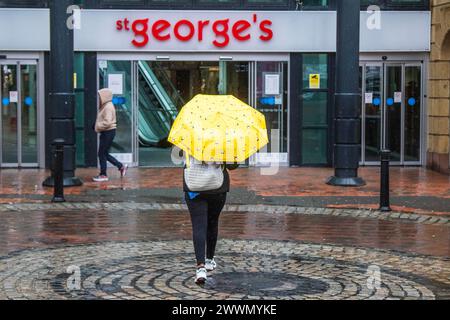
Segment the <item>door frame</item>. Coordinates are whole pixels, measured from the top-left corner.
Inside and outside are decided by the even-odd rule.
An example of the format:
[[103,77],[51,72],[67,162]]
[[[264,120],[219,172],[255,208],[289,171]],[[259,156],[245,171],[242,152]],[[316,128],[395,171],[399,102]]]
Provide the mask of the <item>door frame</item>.
[[[39,62],[39,58],[29,57],[25,58],[18,58],[16,59],[12,58],[0,59],[0,67],[7,65],[15,65],[17,69],[16,74],[17,89],[18,93],[17,112],[17,143],[18,141],[17,150],[17,163],[2,163],[3,155],[3,139],[0,139],[0,168],[37,168],[42,167],[43,152],[43,148],[40,147],[44,145],[43,141],[44,137],[43,132],[43,124],[45,120],[43,116],[44,113],[41,109],[42,102],[41,100],[43,96],[40,91],[44,89],[41,85],[43,76],[40,63]],[[33,163],[23,163],[22,128],[22,97],[21,93],[22,89],[21,68],[24,65],[36,65],[36,156],[37,162]],[[2,136],[3,128],[3,115],[0,111],[0,136]],[[0,102],[2,98],[2,92],[0,89]]]
[[[390,66],[401,66],[401,88],[402,92],[401,113],[401,142],[400,161],[391,162],[392,165],[401,166],[419,166],[423,165],[425,161],[424,150],[426,148],[425,137],[425,105],[426,91],[424,79],[425,62],[422,60],[396,60],[388,61],[360,60],[360,66],[362,69],[362,82],[361,86],[362,94],[361,104],[362,108],[361,115],[361,157],[360,166],[376,166],[380,165],[380,161],[365,161],[366,122],[365,124],[366,111],[364,95],[366,91],[366,66],[377,66],[381,67],[381,80],[382,84],[381,101],[381,119],[380,142],[380,147],[384,149],[386,141],[386,129],[387,117],[386,112],[387,68]],[[420,143],[419,161],[405,161],[404,157],[405,147],[405,135],[404,131],[405,125],[405,68],[410,66],[420,67],[421,73],[421,78],[420,83],[421,87],[420,100]]]
[[[99,85],[99,65],[100,61],[131,61],[131,76],[132,116],[132,148],[133,160],[130,166],[135,167],[139,167],[139,159],[138,122],[139,95],[138,88],[138,71],[137,62],[141,60],[150,61],[235,61],[249,62],[249,105],[256,108],[256,101],[253,97],[256,93],[256,63],[265,61],[284,62],[288,64],[287,72],[288,82],[288,92],[290,91],[290,57],[289,53],[229,53],[225,52],[221,53],[179,53],[171,52],[167,53],[163,52],[153,53],[119,53],[99,52],[97,55],[97,67],[98,87]],[[289,93],[286,101],[287,113],[288,151],[290,142],[289,132],[290,124],[290,97]]]

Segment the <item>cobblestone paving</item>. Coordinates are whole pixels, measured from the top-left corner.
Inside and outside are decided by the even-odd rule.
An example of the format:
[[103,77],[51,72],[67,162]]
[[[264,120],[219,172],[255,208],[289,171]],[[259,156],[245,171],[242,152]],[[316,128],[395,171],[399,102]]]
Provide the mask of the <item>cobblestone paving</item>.
[[[337,209],[319,208],[313,208],[293,206],[261,205],[226,205],[223,212],[257,212],[273,214],[289,214],[318,215],[365,218],[373,218],[386,220],[395,219],[404,219],[427,224],[443,224],[450,225],[450,218],[423,214],[416,214],[396,212],[383,212],[375,210]],[[22,203],[0,204],[0,212],[24,212],[40,210],[52,211],[69,210],[146,210],[175,210],[173,211],[187,210],[186,204],[162,203],[156,203],[110,202],[104,203],[100,202],[88,203],[83,202],[77,203],[71,203],[67,202],[58,204],[52,203]]]
[[336,299],[450,299],[450,231],[448,219],[444,217],[364,210],[333,209],[262,205],[227,205],[221,221],[217,258],[219,268],[210,274],[207,284],[202,288],[194,284],[193,251],[189,217],[184,204],[156,203],[99,203],[28,204],[0,205],[0,299]]
[[[0,299],[245,299],[423,299],[450,298],[450,261],[446,259],[342,246],[309,244],[291,241],[249,240],[237,240],[227,239],[220,242],[218,249],[218,269],[211,273],[205,286],[201,287],[194,284],[192,264],[192,244],[186,240],[105,243],[21,251],[8,255],[0,261]],[[380,282],[374,281],[370,270],[380,270]],[[78,284],[76,268],[80,270],[80,280]],[[67,268],[75,265],[75,269]]]

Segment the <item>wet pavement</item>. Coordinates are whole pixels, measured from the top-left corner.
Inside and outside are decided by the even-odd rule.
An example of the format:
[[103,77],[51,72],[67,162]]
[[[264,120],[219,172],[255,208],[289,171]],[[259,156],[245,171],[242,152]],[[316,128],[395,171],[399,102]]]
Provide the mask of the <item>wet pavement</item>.
[[[259,168],[240,168],[231,173],[232,187],[228,202],[236,204],[257,204],[290,205],[309,207],[354,208],[374,209],[378,207],[379,199],[379,168],[360,168],[360,175],[367,182],[366,186],[355,188],[332,187],[325,184],[326,179],[334,173],[331,168],[281,168],[276,175],[262,175]],[[178,168],[162,168],[143,169],[131,168],[126,178],[122,180],[116,170],[110,169],[110,181],[106,183],[91,183],[91,177],[97,174],[97,169],[77,169],[77,175],[86,182],[81,188],[66,188],[66,200],[73,202],[120,201],[131,202],[159,202],[182,203],[182,170]],[[392,167],[391,172],[391,205],[394,210],[403,212],[430,213],[441,215],[450,215],[450,176],[419,168],[410,168]],[[43,170],[0,170],[0,202],[6,203],[31,202],[49,202],[53,190],[40,186],[49,173]]]
[[[185,210],[174,209],[168,210],[129,209],[125,210],[64,210],[1,212],[2,224],[0,228],[0,298],[17,299],[431,299],[450,299],[450,223],[431,220],[422,223],[405,217],[388,218],[375,212],[332,209],[327,212],[317,212],[313,208],[294,213],[276,212],[224,212],[221,219],[219,243],[217,253],[218,269],[210,273],[207,284],[202,288],[194,284],[194,257],[189,216]],[[73,280],[78,271],[79,281]]]
[[[450,299],[450,177],[421,169],[392,169],[392,192],[395,211],[388,213],[373,210],[377,203],[377,168],[363,168],[361,174],[369,184],[360,188],[336,188],[325,185],[324,180],[333,172],[328,169],[281,169],[276,177],[259,175],[258,169],[242,169],[232,172],[232,190],[221,218],[217,256],[218,268],[209,274],[207,283],[202,287],[194,284],[195,265],[190,220],[179,190],[181,169],[131,169],[128,177],[122,180],[114,172],[109,183],[87,183],[81,188],[66,189],[66,204],[50,204],[51,190],[39,186],[46,176],[46,171],[30,170],[0,170],[0,299],[283,299]],[[86,181],[96,171],[89,169],[76,171]]]

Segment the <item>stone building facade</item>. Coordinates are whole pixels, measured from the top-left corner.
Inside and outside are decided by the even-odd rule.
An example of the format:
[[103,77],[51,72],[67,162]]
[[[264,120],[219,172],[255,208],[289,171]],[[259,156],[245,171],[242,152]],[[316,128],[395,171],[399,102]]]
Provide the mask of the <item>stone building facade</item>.
[[432,16],[432,31],[431,58],[429,80],[429,86],[430,90],[429,94],[428,127],[428,167],[439,172],[450,174],[450,79],[450,0],[432,0],[431,4]]

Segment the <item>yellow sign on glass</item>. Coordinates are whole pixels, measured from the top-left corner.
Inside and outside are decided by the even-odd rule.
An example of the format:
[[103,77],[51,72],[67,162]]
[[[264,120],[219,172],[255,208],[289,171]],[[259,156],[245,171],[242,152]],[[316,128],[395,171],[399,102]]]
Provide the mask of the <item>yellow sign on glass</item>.
[[74,89],[77,89],[77,73],[73,73],[73,81]]
[[310,74],[309,77],[309,88],[312,89],[320,89],[320,74]]

